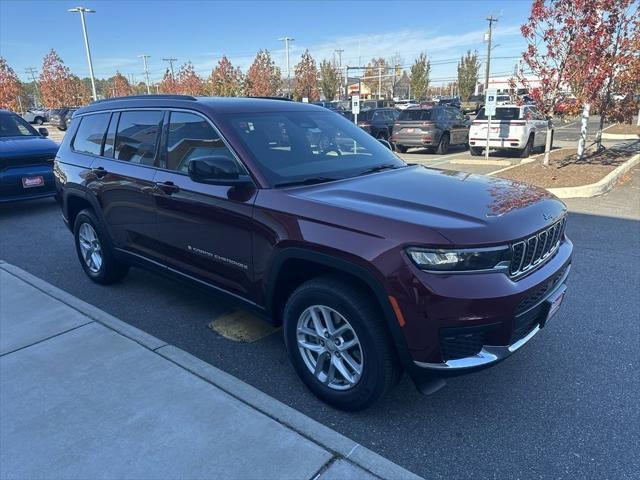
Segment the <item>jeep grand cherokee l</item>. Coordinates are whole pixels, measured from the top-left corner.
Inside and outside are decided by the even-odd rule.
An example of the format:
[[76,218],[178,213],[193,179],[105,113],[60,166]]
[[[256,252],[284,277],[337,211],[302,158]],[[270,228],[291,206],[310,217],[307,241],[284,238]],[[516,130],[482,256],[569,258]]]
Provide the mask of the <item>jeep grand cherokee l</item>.
[[91,280],[105,285],[123,279],[131,264],[155,269],[204,287],[206,291],[225,292],[241,306],[282,327],[290,360],[303,382],[321,399],[339,408],[355,410],[369,406],[391,388],[405,370],[425,394],[441,387],[444,378],[492,366],[519,349],[542,329],[561,303],[570,269],[572,245],[565,235],[566,207],[546,191],[516,182],[407,165],[380,142],[349,121],[321,107],[300,103],[248,98],[203,98],[152,95],[97,102],[76,112],[54,164],[64,219],[73,233],[80,265]]

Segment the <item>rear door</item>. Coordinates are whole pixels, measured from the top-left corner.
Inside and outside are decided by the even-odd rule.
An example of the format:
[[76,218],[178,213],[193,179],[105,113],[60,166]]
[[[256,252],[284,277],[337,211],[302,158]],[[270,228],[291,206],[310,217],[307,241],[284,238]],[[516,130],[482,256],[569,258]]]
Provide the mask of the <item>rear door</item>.
[[171,111],[164,137],[161,167],[156,177],[155,203],[157,211],[158,240],[165,256],[164,263],[171,268],[245,298],[250,296],[252,272],[251,241],[253,205],[257,190],[252,187],[239,187],[212,185],[192,181],[188,175],[188,163],[193,158],[222,155],[237,161],[235,156],[209,121],[199,113],[182,111]]
[[157,239],[155,201],[153,194],[155,187],[154,180],[159,150],[160,135],[164,114],[163,110],[132,110],[113,113],[109,125],[102,156],[96,158],[92,165],[92,181],[89,185],[100,203],[104,219],[111,234],[115,247],[156,260],[161,260]]

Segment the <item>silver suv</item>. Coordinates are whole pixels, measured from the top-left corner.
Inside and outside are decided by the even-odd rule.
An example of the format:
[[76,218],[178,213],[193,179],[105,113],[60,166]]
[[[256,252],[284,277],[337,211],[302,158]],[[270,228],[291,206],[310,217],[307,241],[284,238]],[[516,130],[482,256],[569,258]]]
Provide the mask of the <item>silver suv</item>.
[[22,118],[32,124],[42,125],[44,123],[48,121],[48,111],[41,109],[28,109],[23,115],[22,113]]

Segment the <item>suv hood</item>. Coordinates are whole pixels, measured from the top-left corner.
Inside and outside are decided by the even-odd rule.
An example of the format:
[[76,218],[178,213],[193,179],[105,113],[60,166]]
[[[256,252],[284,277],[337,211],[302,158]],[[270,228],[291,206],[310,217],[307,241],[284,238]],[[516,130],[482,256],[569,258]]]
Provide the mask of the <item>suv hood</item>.
[[[546,190],[524,183],[491,177],[427,168],[420,166],[410,166],[401,169],[290,190],[289,195],[383,218],[387,221],[370,224],[372,233],[386,237],[402,237],[402,224],[410,224],[434,230],[457,246],[489,244],[499,244],[525,237],[559,219],[566,210],[565,205]],[[383,224],[387,226],[384,233],[378,230]],[[395,225],[388,229],[388,220],[392,220]],[[416,241],[412,238],[406,241]]]
[[44,137],[38,136],[15,136],[13,137],[0,137],[0,158],[37,157],[49,157],[53,159],[58,151],[59,146],[54,142]]

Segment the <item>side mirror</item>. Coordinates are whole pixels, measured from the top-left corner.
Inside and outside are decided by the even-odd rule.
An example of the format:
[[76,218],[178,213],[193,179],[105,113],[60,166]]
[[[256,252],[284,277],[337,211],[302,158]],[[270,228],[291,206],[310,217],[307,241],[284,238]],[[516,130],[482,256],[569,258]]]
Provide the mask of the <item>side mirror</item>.
[[39,132],[41,136],[46,137],[50,136],[49,135],[48,129],[43,127],[39,127],[41,128],[38,128],[38,132]]
[[239,186],[251,183],[249,176],[242,173],[236,161],[225,156],[211,156],[207,157],[201,157],[190,160],[188,166],[188,173],[190,178],[195,182],[216,185]]
[[379,142],[384,145],[384,146],[390,150],[392,150],[392,148],[391,143],[384,139],[379,139]]

